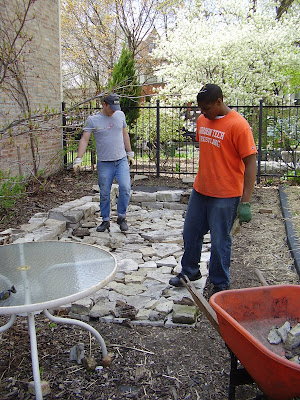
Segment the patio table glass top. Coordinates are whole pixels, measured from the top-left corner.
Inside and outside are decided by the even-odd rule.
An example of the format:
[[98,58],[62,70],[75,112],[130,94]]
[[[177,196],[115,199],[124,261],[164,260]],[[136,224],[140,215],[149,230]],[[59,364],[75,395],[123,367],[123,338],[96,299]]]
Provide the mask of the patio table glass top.
[[40,242],[20,243],[0,246],[0,314],[14,314],[42,310],[73,302],[81,298],[88,296],[107,284],[114,276],[116,272],[116,260],[110,253],[98,247],[74,242],[46,241]]

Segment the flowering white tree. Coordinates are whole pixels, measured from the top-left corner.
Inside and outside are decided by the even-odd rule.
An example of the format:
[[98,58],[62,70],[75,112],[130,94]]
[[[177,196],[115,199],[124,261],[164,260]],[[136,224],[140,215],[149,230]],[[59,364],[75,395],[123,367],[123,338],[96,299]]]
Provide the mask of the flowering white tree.
[[195,100],[195,95],[203,84],[209,82],[219,84],[226,95],[226,101],[235,103],[237,99],[249,102],[256,101],[262,98],[266,101],[270,101],[279,95],[291,93],[299,88],[299,77],[294,79],[300,66],[299,47],[299,10],[290,11],[280,19],[276,19],[276,8],[271,8],[269,2],[260,2],[254,12],[251,8],[253,1],[243,0],[239,2],[231,0],[216,0],[211,2],[209,8],[202,5],[197,7],[192,15],[181,11],[178,16],[176,28],[165,38],[161,38],[154,52],[154,56],[162,60],[161,67],[157,72],[157,76],[163,76],[167,83],[161,93],[170,94],[178,94],[183,101]]

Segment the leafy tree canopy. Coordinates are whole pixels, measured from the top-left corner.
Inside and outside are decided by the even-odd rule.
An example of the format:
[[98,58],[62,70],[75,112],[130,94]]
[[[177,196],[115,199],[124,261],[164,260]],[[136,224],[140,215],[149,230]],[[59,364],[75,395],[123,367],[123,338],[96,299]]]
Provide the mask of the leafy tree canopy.
[[243,0],[239,2],[232,0],[214,0],[206,5],[205,2],[197,5],[191,14],[181,10],[177,17],[177,27],[165,38],[161,38],[154,52],[155,57],[161,59],[161,68],[156,72],[159,77],[163,76],[168,83],[161,93],[177,93],[187,101],[195,100],[195,94],[204,83],[211,82],[218,84],[224,89],[227,101],[235,103],[237,99],[248,102],[256,101],[262,98],[266,101],[271,101],[280,96],[289,94],[299,90],[300,85],[298,72],[300,67],[299,46],[299,1],[295,6],[294,10],[290,10],[279,19],[276,18],[276,7],[270,7],[270,2],[263,1],[253,7],[253,1]]
[[[115,64],[112,75],[112,78],[109,83],[109,88],[113,91],[117,92],[120,97],[120,101],[121,107],[124,112],[126,116],[126,120],[130,129],[137,119],[139,114],[139,108],[128,108],[138,106],[141,94],[142,89],[138,82],[135,69],[135,63],[132,52],[124,46],[119,60],[117,64]],[[132,137],[131,138],[132,145],[134,141]]]

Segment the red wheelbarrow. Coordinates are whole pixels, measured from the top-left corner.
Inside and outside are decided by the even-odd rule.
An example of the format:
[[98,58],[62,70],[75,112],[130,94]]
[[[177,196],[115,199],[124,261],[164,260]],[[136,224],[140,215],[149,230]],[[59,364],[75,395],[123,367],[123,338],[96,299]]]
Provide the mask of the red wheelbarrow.
[[[293,327],[300,322],[300,286],[290,285],[266,286],[242,289],[223,291],[215,294],[210,298],[209,304],[187,279],[186,287],[192,295],[195,303],[211,322],[213,326],[220,334],[228,347],[231,354],[231,369],[229,391],[229,399],[235,399],[235,386],[246,383],[255,382],[269,400],[290,400],[300,395],[300,365],[293,362],[283,357],[284,353],[283,345],[271,345],[267,339],[269,332],[273,326],[281,326],[288,320]],[[244,368],[236,368],[238,359]]]

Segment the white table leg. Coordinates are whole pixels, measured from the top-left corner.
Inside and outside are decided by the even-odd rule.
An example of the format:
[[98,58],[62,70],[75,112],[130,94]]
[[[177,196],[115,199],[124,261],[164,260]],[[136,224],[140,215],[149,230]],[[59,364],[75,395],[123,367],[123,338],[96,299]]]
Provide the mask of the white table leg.
[[0,328],[0,333],[1,333],[7,330],[12,326],[16,319],[16,315],[14,314],[12,314],[9,321],[4,325],[1,327]]
[[35,390],[36,400],[41,400],[43,399],[41,386],[40,376],[39,365],[38,357],[37,344],[36,336],[35,323],[34,314],[32,313],[28,313],[28,321],[30,337],[31,351],[32,366],[34,383]]
[[[37,400],[41,400],[43,399],[41,386],[40,379],[39,367],[37,347],[35,324],[34,317],[33,313],[28,313],[28,322],[30,338],[31,348],[31,352],[32,366],[34,382],[36,397]],[[10,319],[4,326],[0,327],[0,333],[6,331],[12,326],[16,319],[16,315],[12,314]]]
[[44,310],[43,312],[48,318],[54,322],[66,324],[77,325],[91,332],[96,338],[101,346],[103,358],[107,355],[107,351],[105,343],[103,339],[97,330],[86,323],[82,321],[69,318],[64,318],[53,316],[48,310]]

